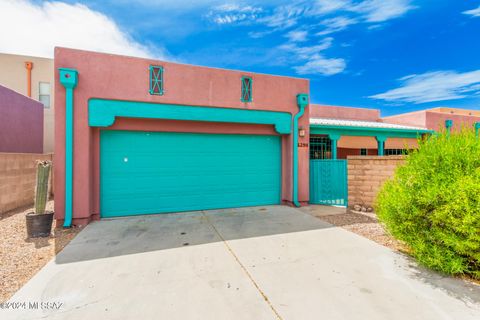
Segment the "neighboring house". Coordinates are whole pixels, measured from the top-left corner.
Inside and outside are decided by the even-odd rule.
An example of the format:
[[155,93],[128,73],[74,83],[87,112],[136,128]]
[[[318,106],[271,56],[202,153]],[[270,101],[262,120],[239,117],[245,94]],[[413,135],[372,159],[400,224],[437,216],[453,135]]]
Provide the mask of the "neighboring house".
[[450,125],[453,130],[460,130],[462,126],[472,128],[476,123],[480,123],[480,111],[476,110],[460,109],[454,108],[441,107],[437,108],[429,109],[385,117],[381,120],[391,123],[412,125],[419,126],[438,131],[444,129]]
[[43,153],[43,117],[44,109],[42,104],[10,89],[0,85],[0,152],[15,153]]
[[54,78],[53,59],[16,55],[0,53],[0,84],[40,102],[44,105],[44,110],[43,149],[46,154],[54,151]]
[[[348,206],[349,192],[358,191],[363,195],[374,195],[373,183],[365,184],[360,181],[350,181],[347,173],[347,157],[352,156],[364,156],[365,161],[369,161],[368,156],[398,155],[404,153],[406,149],[417,148],[417,139],[432,132],[421,126],[401,125],[381,122],[379,110],[317,105],[310,105],[310,140],[309,151],[310,155],[309,174],[309,203],[314,204]],[[392,172],[391,166],[387,162],[383,162],[387,167],[383,170],[376,169],[372,166],[368,173],[374,180]],[[355,169],[349,173],[356,173]]]
[[409,124],[400,125],[383,121],[380,117],[380,111],[375,109],[369,109],[333,106],[318,105],[312,104],[310,108],[310,159],[345,159],[349,156],[360,155],[393,155],[402,154],[405,149],[417,148],[417,136],[427,132],[425,126],[416,126]]

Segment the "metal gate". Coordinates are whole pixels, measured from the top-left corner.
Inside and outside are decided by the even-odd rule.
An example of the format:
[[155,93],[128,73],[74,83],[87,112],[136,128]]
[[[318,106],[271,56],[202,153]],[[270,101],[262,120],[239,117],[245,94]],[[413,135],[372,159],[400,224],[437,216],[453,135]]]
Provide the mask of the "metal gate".
[[315,204],[347,206],[348,197],[347,178],[347,160],[319,159],[321,160],[310,160],[310,203]]

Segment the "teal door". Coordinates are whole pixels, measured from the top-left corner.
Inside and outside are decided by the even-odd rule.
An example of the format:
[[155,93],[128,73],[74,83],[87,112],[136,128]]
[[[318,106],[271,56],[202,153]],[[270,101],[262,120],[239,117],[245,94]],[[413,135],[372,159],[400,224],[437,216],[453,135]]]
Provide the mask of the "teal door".
[[320,160],[310,160],[310,203],[315,204],[347,206],[348,195],[347,180],[347,160],[342,160],[322,159]]
[[280,137],[275,136],[177,133],[125,131],[102,131],[100,139],[100,205],[102,217],[108,217],[236,207],[279,204],[281,188],[281,152]]

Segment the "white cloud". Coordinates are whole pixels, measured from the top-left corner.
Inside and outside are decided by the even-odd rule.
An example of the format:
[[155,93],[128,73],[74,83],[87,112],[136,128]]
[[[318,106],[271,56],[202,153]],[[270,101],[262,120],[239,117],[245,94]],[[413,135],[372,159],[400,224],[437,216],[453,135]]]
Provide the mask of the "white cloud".
[[297,24],[298,20],[306,13],[309,8],[302,4],[292,4],[290,5],[280,6],[275,8],[272,14],[266,16],[259,20],[260,23],[263,23],[269,27],[279,30],[291,27]]
[[415,8],[415,6],[411,5],[411,0],[366,0],[354,5],[349,8],[350,11],[361,13],[366,21],[374,23],[386,21],[392,19],[397,18],[403,15],[407,12]]
[[325,29],[315,34],[322,36],[320,35],[325,35],[344,30],[349,26],[358,22],[357,20],[342,16],[341,16],[323,20],[321,24],[325,26]]
[[304,30],[295,30],[288,32],[285,36],[292,42],[303,42],[307,40],[308,32]]
[[414,74],[399,79],[401,86],[383,93],[370,96],[370,98],[396,102],[422,103],[438,101],[461,99],[480,92],[480,70],[461,73],[454,71],[442,71],[428,72],[420,75]]
[[340,58],[327,58],[320,54],[316,54],[311,56],[307,62],[303,65],[294,67],[295,71],[300,75],[315,74],[319,74],[327,76],[335,75],[344,71],[346,67],[345,60]]
[[80,4],[72,5],[60,2],[46,2],[39,4],[24,0],[1,0],[0,5],[0,52],[48,57],[53,57],[54,46],[59,46],[96,51],[143,57],[165,58],[166,54],[163,49],[147,46],[139,43],[132,39],[126,32],[122,31],[114,21],[105,15]]
[[254,22],[259,18],[263,11],[262,7],[246,6],[242,6],[235,4],[223,4],[212,9],[207,16],[207,17],[215,23],[221,25],[237,23],[244,22]]
[[338,58],[326,58],[323,52],[324,51],[332,46],[333,38],[325,38],[319,45],[299,47],[296,44],[290,43],[280,46],[279,49],[288,52],[292,54],[291,60],[298,63],[293,68],[297,73],[302,75],[313,74],[319,74],[327,76],[335,75],[344,71],[346,67],[346,63],[344,59]]
[[322,15],[334,12],[335,11],[341,10],[350,5],[350,0],[316,0],[313,4],[312,11],[311,9],[312,14],[318,15]]
[[247,22],[251,23],[262,24],[269,28],[269,31],[255,32],[251,33],[252,37],[258,38],[273,32],[294,27],[300,23],[306,18],[315,19],[326,19],[319,24],[325,28],[316,34],[320,36],[340,31],[345,29],[352,24],[363,23],[380,23],[403,16],[405,13],[417,7],[411,5],[412,0],[365,0],[361,1],[347,0],[326,0],[306,1],[292,0],[287,4],[280,4],[275,7],[268,6],[271,2],[265,3],[261,2],[263,7],[253,6],[241,6],[237,4],[226,4],[219,6],[213,7],[207,16],[208,19],[217,24],[244,24]]
[[480,5],[478,8],[469,10],[462,12],[463,14],[470,15],[474,17],[480,17]]

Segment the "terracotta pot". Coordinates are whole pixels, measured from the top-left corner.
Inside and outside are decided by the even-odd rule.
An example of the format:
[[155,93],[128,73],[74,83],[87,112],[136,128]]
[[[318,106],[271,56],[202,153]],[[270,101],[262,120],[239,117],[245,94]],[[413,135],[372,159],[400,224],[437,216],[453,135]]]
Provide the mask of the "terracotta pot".
[[27,234],[29,238],[46,237],[50,236],[52,227],[54,212],[48,212],[44,214],[36,214],[33,212],[31,212],[26,215],[26,222]]

